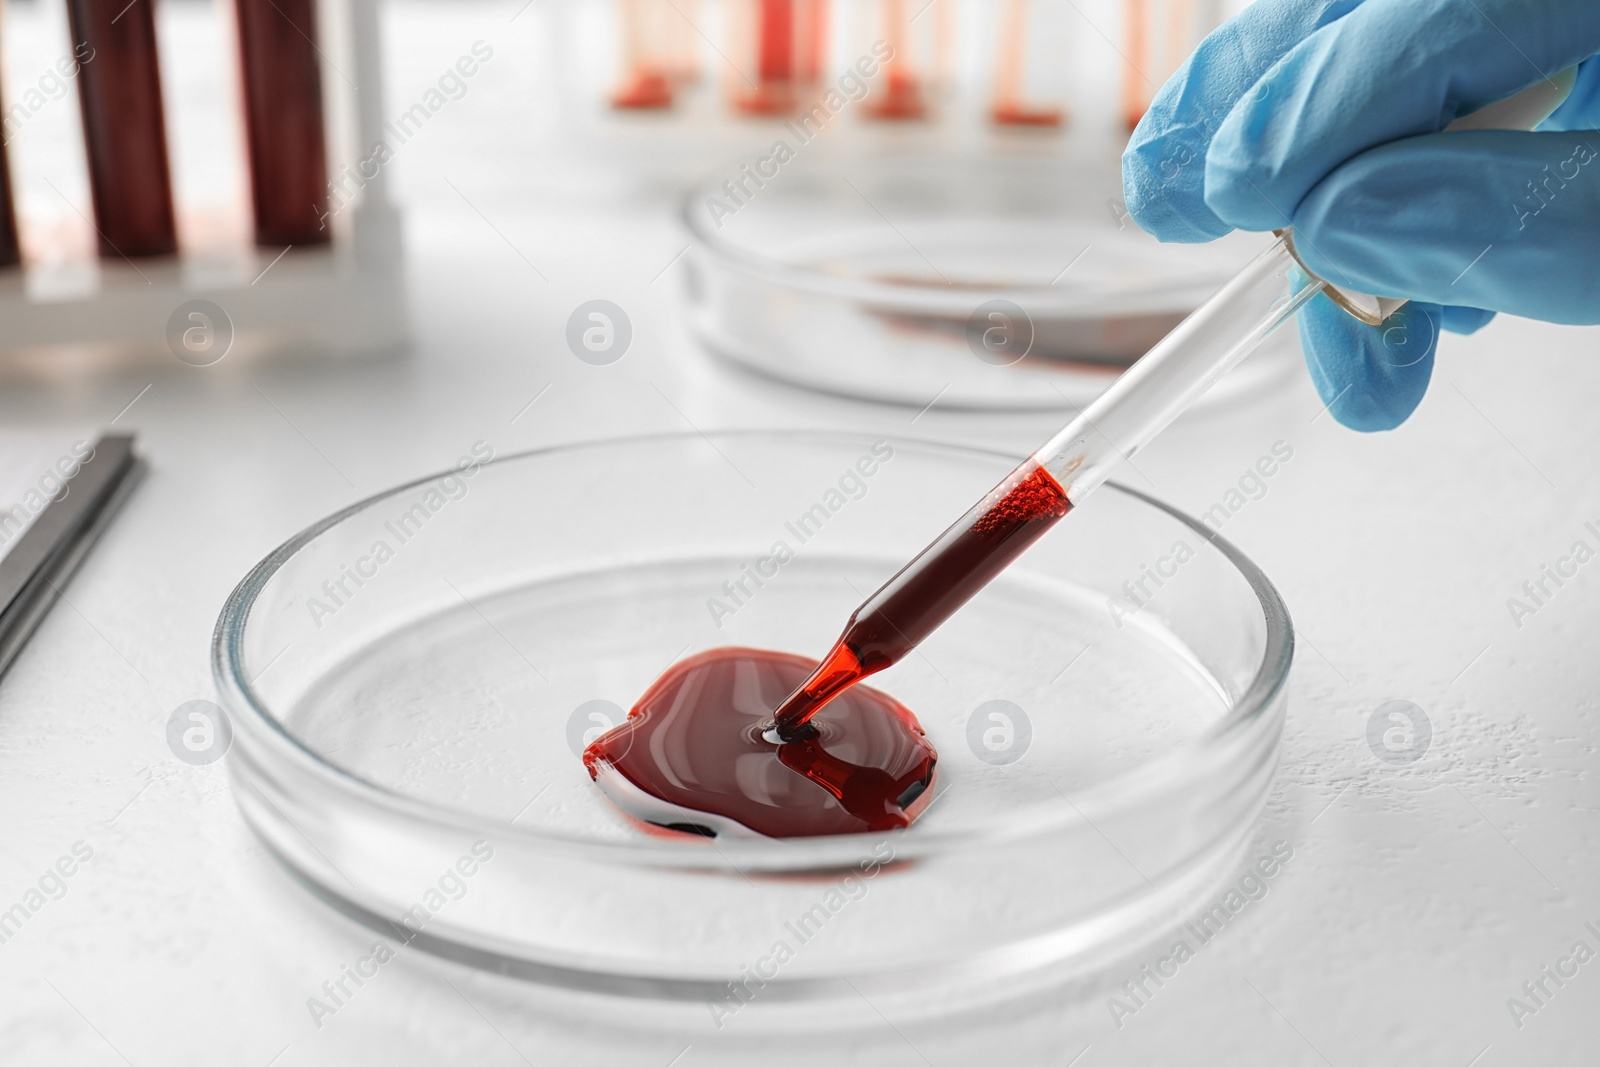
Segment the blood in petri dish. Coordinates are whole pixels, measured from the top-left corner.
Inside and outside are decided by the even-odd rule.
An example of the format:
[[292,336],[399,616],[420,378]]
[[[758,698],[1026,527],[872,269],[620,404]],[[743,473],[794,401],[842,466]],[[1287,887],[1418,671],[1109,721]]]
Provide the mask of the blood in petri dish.
[[856,684],[906,655],[1071,510],[1067,492],[1045,468],[1033,460],[1020,466],[858,608],[830,653],[819,663],[783,653],[727,647],[695,655],[669,669],[639,700],[624,723],[595,739],[582,756],[591,776],[623,810],[657,826],[714,835],[726,819],[769,837],[794,837],[888,830],[908,826],[926,805],[938,755],[911,712],[881,692]]
[[773,715],[778,735],[791,738],[822,708],[863,678],[891,666],[922,641],[1071,510],[1071,503],[1059,482],[1035,461],[1018,468],[870,597],[852,615],[842,635],[814,674]]
[[710,836],[727,831],[729,820],[761,835],[783,838],[887,831],[907,826],[931,801],[937,754],[912,712],[887,695],[864,685],[842,695],[781,744],[762,734],[774,708],[815,670],[817,661],[784,653],[731,646],[700,653],[673,665],[639,700],[625,721],[592,742],[582,756],[590,775],[620,808],[643,821],[674,830]]

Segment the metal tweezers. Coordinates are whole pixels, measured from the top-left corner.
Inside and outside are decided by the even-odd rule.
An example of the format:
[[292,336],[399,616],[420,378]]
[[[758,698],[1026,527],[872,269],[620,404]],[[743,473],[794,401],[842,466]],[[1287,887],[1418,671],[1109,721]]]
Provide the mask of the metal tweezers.
[[103,435],[95,444],[91,458],[70,478],[62,495],[54,498],[24,531],[13,548],[0,561],[0,674],[4,673],[48,611],[62,595],[61,590],[142,476],[145,464],[134,454],[132,434]]

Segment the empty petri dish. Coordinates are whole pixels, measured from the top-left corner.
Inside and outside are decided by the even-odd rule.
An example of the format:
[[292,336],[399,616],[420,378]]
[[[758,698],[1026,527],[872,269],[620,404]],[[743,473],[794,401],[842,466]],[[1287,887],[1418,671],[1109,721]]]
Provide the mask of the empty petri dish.
[[[943,408],[1039,409],[1079,406],[1093,397],[1260,251],[1260,235],[1236,234],[1207,245],[1163,245],[1134,225],[1123,208],[1117,167],[1034,157],[877,158],[848,164],[800,157],[779,167],[770,157],[734,167],[691,190],[681,204],[681,217],[694,239],[687,283],[690,328],[711,352],[762,375],[820,391],[921,407],[937,396]],[[1219,386],[1214,398],[1280,381],[1292,346],[1286,332]]]
[[1062,523],[908,658],[871,681],[915,711],[940,753],[935,799],[911,828],[890,833],[802,839],[700,838],[631,822],[591,784],[578,753],[674,661],[705,648],[739,644],[821,655],[858,601],[1014,465],[1015,456],[903,439],[837,434],[732,433],[641,438],[561,447],[476,463],[372,497],[298,534],[251,570],[229,599],[215,628],[214,669],[236,738],[227,756],[238,802],[255,832],[301,881],[345,913],[413,946],[495,971],[570,988],[669,1000],[714,1001],[757,974],[765,1002],[982,986],[1075,974],[1140,947],[1231,872],[1276,767],[1292,638],[1282,600],[1256,566],[1203,525],[1133,490],[1111,485]]

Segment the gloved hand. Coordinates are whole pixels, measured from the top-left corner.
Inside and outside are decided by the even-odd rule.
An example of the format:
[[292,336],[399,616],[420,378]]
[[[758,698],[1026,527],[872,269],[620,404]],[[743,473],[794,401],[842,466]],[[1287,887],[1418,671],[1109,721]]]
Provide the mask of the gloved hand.
[[1302,342],[1316,387],[1337,420],[1359,430],[1393,429],[1416,408],[1428,384],[1439,327],[1468,334],[1502,311],[1562,323],[1600,323],[1600,74],[1600,56],[1582,64],[1573,94],[1537,132],[1441,131],[1452,120],[1600,53],[1600,3],[1595,0],[1259,0],[1209,36],[1158,94],[1122,157],[1126,205],[1135,222],[1164,241],[1207,242],[1236,228],[1260,231],[1293,225],[1297,249],[1308,266],[1336,286],[1414,300],[1381,327],[1365,326],[1321,295],[1299,313]]

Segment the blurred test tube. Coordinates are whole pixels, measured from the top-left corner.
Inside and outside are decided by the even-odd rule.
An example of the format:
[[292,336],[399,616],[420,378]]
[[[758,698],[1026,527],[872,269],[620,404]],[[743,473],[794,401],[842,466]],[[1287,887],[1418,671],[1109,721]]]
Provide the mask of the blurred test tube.
[[[20,243],[14,205],[14,195],[10,174],[8,147],[12,131],[12,125],[9,119],[0,128],[0,188],[0,268],[18,265],[21,261]],[[4,33],[5,11],[0,7],[0,34]],[[5,103],[3,87],[0,87],[0,113],[4,109]]]
[[1179,67],[1198,44],[1220,21],[1216,0],[1125,0],[1125,62],[1122,89],[1122,109],[1124,122],[1131,130],[1142,118],[1156,91]]
[[730,82],[732,107],[738,112],[750,115],[782,115],[794,110],[802,90],[816,84],[820,76],[827,23],[827,0],[734,0],[729,24],[734,38],[734,65],[740,73]]
[[113,258],[172,254],[177,246],[152,0],[68,0],[67,6],[74,48],[83,63],[77,75],[95,221],[100,256]]
[[701,23],[701,0],[676,0],[676,17],[666,18],[666,72],[673,85],[686,86],[698,83],[701,76],[699,48],[700,37],[695,27]]
[[328,208],[323,105],[317,47],[316,11],[313,0],[236,0],[250,177],[253,198],[256,243],[269,246],[322,244],[331,238],[323,219]]
[[995,92],[991,107],[991,119],[996,125],[1023,127],[1061,127],[1067,116],[1062,106],[1029,102],[1029,60],[1035,45],[1034,36],[1030,31],[1033,0],[1005,0],[999,32],[999,43],[995,74]]
[[881,15],[881,38],[893,50],[890,58],[884,63],[880,86],[866,101],[865,112],[868,116],[882,120],[903,121],[924,119],[927,113],[926,94],[923,77],[919,74],[915,57],[912,21],[914,17],[903,0],[879,0]]
[[20,244],[14,206],[14,199],[8,155],[5,141],[10,139],[8,134],[5,140],[0,140],[0,268],[14,266],[21,262]]
[[621,38],[623,70],[619,81],[611,96],[611,106],[620,110],[656,110],[670,108],[674,100],[674,72],[681,69],[681,28],[673,24],[673,19],[681,18],[671,5],[671,0],[618,0],[616,11]]

